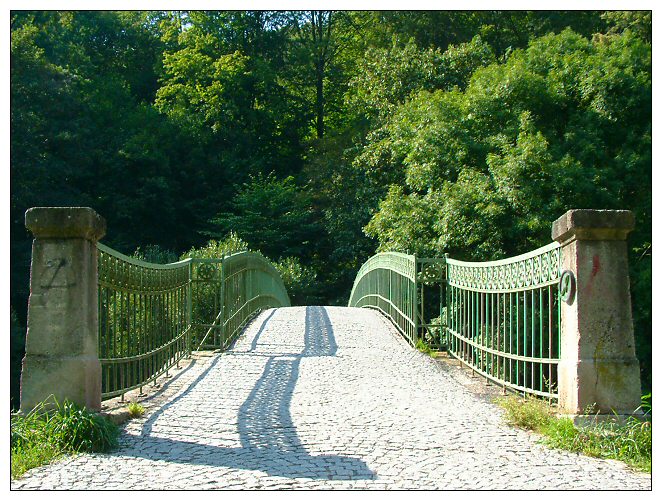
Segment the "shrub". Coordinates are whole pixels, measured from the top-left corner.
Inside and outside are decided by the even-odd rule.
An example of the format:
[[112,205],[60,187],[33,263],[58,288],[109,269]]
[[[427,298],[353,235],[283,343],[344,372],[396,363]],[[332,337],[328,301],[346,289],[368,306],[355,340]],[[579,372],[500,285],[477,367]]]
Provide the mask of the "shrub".
[[533,431],[539,431],[546,427],[554,417],[553,410],[547,402],[537,399],[522,399],[511,397],[504,397],[497,400],[498,404],[506,411],[506,420],[509,424]]
[[46,429],[49,439],[62,450],[76,452],[105,452],[117,446],[118,428],[106,417],[92,412],[66,400],[48,419]]
[[291,301],[292,305],[316,304],[318,297],[318,287],[317,276],[314,270],[301,264],[298,258],[289,256],[274,264],[282,279]]

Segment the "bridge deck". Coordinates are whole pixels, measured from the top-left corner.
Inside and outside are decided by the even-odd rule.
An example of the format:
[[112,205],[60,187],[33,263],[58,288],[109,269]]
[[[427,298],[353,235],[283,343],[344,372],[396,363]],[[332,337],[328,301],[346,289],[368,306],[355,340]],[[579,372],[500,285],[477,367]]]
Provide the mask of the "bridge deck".
[[367,489],[650,489],[650,476],[632,472],[619,462],[594,459],[544,448],[533,435],[504,425],[499,409],[461,387],[450,373],[425,356],[411,349],[380,314],[370,310],[333,307],[296,307],[265,311],[253,322],[231,350],[181,371],[171,386],[176,389],[163,405],[139,419],[128,422],[120,449],[110,454],[82,455],[34,470],[11,484],[14,489],[235,489],[314,488]]

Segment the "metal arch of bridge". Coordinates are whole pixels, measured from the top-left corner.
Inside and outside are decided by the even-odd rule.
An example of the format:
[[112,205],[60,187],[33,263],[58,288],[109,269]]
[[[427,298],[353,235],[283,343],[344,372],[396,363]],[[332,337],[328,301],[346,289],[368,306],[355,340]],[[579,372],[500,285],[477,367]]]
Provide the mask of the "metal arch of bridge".
[[416,345],[424,329],[437,329],[442,326],[429,317],[438,313],[441,319],[441,310],[439,310],[443,265],[443,259],[433,258],[424,258],[397,252],[385,252],[373,256],[365,262],[357,274],[350,296],[348,306],[373,308],[378,310],[388,317],[411,344]]
[[99,339],[98,352],[102,370],[102,399],[109,399],[154,381],[195,349],[227,349],[249,319],[264,308],[290,306],[289,297],[279,273],[268,260],[258,253],[240,252],[217,259],[191,258],[174,263],[162,265],[150,263],[126,256],[98,242],[98,309]]

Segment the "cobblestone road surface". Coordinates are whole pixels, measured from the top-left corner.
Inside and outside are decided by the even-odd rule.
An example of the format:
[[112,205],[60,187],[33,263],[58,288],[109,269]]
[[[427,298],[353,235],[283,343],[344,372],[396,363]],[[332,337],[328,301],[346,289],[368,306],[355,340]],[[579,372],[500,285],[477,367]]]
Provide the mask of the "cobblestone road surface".
[[119,449],[110,454],[79,455],[32,471],[12,484],[12,489],[485,489],[651,489],[651,476],[633,472],[619,462],[595,459],[542,447],[534,435],[506,426],[497,407],[463,387],[451,370],[410,348],[388,321],[372,310],[332,307],[294,307],[261,312],[229,352],[193,363],[170,381],[161,405],[126,425]]

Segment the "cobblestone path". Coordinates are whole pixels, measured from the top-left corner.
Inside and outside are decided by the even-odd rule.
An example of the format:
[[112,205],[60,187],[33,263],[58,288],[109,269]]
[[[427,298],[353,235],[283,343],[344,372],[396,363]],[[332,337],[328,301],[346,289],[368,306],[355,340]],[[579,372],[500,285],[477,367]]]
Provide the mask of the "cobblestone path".
[[506,426],[497,407],[462,387],[453,371],[410,348],[385,319],[372,310],[331,307],[294,307],[261,312],[230,351],[184,368],[168,385],[165,403],[126,425],[119,449],[110,454],[79,455],[32,471],[12,484],[13,489],[531,489],[651,489],[650,475],[632,472],[624,464],[543,448],[532,434]]

